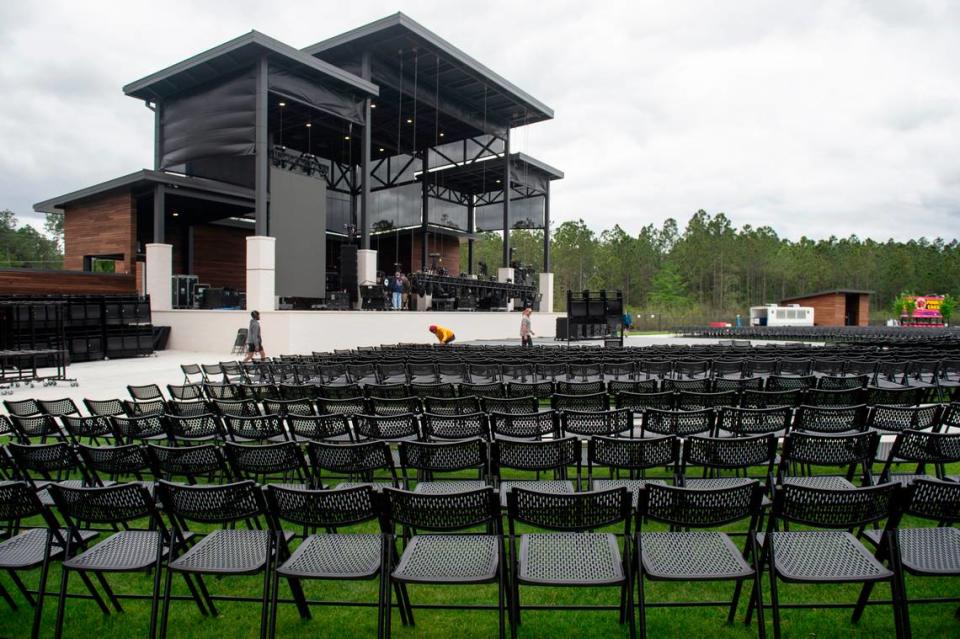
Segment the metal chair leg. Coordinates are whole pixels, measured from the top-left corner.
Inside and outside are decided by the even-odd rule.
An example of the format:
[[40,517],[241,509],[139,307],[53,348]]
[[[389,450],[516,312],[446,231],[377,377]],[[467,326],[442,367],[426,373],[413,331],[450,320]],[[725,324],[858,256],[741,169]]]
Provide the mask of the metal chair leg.
[[101,572],[98,571],[94,573],[97,579],[117,612],[123,612],[121,605],[117,597],[116,597],[104,576]]
[[164,583],[163,605],[160,620],[159,639],[165,639],[166,635],[172,584],[172,575],[173,571],[168,566]]
[[54,634],[55,639],[59,639],[62,635],[62,630],[64,618],[68,584],[69,570],[62,567],[61,574],[61,579],[55,625]]
[[18,607],[13,599],[7,590],[0,583],[0,598],[3,598],[8,604],[13,611],[17,611]]
[[29,590],[14,570],[8,570],[8,573],[16,586],[32,608],[36,605],[36,601],[33,596],[29,591]]
[[45,545],[44,557],[42,565],[37,597],[34,609],[34,617],[31,632],[31,639],[38,639],[42,614],[43,603],[45,595],[49,568],[50,553],[52,541],[52,532],[48,530]]

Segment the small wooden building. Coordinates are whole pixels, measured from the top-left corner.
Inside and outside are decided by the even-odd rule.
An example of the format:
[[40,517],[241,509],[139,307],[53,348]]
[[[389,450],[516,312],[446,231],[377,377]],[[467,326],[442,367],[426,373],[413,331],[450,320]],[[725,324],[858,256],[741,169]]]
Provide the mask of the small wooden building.
[[872,291],[843,289],[833,289],[784,299],[780,301],[780,305],[796,304],[801,306],[814,308],[814,326],[867,326],[869,322],[869,302]]

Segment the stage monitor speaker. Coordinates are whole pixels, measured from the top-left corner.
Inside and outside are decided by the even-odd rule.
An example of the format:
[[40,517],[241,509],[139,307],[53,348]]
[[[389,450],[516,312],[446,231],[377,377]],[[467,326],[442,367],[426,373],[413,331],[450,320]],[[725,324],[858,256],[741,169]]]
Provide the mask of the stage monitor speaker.
[[357,252],[357,246],[352,244],[342,244],[340,250],[340,279],[341,288],[347,290],[350,297],[351,302],[357,301],[358,291]]

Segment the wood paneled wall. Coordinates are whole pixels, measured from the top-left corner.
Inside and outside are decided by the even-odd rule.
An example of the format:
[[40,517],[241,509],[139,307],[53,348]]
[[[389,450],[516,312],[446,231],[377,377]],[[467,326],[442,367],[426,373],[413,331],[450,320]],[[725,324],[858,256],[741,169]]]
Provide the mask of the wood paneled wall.
[[82,271],[84,256],[116,254],[123,257],[116,264],[116,273],[133,273],[136,253],[136,224],[135,201],[129,191],[114,191],[70,205],[65,208],[64,223],[65,246],[64,265],[65,270]]
[[41,271],[26,269],[0,269],[0,294],[30,294],[34,295],[57,294],[129,294],[137,291],[134,274],[125,274],[94,273],[79,271]]

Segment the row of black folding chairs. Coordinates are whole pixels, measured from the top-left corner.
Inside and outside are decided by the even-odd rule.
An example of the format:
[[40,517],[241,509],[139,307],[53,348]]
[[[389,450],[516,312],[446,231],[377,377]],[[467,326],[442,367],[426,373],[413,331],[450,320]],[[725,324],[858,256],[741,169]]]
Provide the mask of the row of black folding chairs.
[[[47,527],[24,530],[12,539],[33,544],[33,554],[20,553],[10,571],[42,567],[33,634],[37,635],[51,560],[61,561],[61,586],[54,634],[59,638],[66,614],[68,576],[76,571],[103,612],[110,610],[87,575],[93,573],[117,612],[124,610],[104,575],[113,572],[153,572],[151,607],[149,636],[154,636],[158,615],[161,638],[166,636],[173,574],[180,573],[202,615],[218,612],[203,575],[263,575],[261,598],[221,597],[261,602],[261,638],[275,634],[280,578],[286,578],[302,618],[311,615],[302,582],[314,579],[379,579],[377,636],[390,636],[394,591],[403,624],[413,623],[413,608],[406,584],[498,583],[499,637],[504,637],[507,618],[516,637],[521,615],[520,589],[522,585],[615,587],[620,591],[619,616],[635,637],[634,583],[636,578],[641,636],[646,636],[645,580],[724,580],[737,582],[729,606],[729,621],[735,614],[743,584],[753,582],[747,621],[756,609],[760,636],[765,636],[761,574],[768,569],[775,637],[781,634],[777,580],[817,583],[855,582],[864,584],[853,617],[861,616],[875,582],[891,582],[896,636],[909,636],[909,621],[903,568],[915,575],[944,575],[944,552],[954,559],[960,554],[958,530],[942,527],[960,520],[960,484],[921,479],[904,488],[898,482],[838,491],[786,483],[777,492],[761,546],[757,542],[762,502],[761,488],[755,480],[721,488],[697,489],[650,484],[632,494],[625,487],[571,494],[546,493],[513,485],[506,500],[509,529],[505,544],[498,501],[492,488],[440,493],[419,493],[386,488],[379,493],[364,485],[328,492],[271,485],[263,491],[252,481],[213,486],[190,486],[160,481],[157,490],[169,527],[149,490],[140,482],[88,489],[55,485],[48,490],[67,526],[62,528],[25,482],[0,485],[0,518],[15,527],[24,517],[44,516]],[[718,528],[748,520],[743,550]],[[899,529],[903,513],[937,522],[939,528]],[[846,529],[863,529],[886,519],[886,525],[863,536],[877,548],[873,554]],[[381,531],[345,533],[340,530],[379,519]],[[287,523],[304,528],[303,541],[293,549]],[[94,524],[125,528],[93,546],[101,532]],[[795,522],[818,531],[792,532],[785,525]],[[666,605],[702,605],[706,602],[672,602]],[[541,530],[518,534],[518,525]],[[190,529],[199,522],[208,532]],[[671,530],[650,530],[666,523]]]

